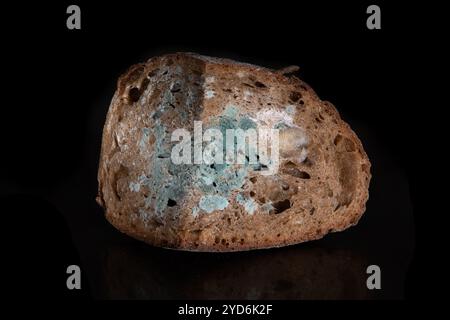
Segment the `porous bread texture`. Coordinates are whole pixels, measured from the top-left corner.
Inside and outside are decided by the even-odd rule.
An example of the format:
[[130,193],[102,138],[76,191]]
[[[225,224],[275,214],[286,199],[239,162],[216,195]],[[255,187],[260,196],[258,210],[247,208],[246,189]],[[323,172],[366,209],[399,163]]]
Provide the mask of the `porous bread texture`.
[[[370,163],[358,137],[342,119],[331,103],[320,100],[312,89],[297,77],[284,75],[273,70],[229,60],[206,57],[190,53],[177,53],[152,58],[145,63],[133,66],[120,78],[105,122],[98,175],[99,189],[97,201],[105,210],[107,219],[119,230],[135,238],[156,246],[195,251],[236,251],[283,246],[321,238],[329,232],[340,231],[356,224],[365,210],[370,179]],[[240,165],[174,164],[170,157],[172,147],[171,134],[174,129],[183,128],[193,132],[194,121],[203,121],[203,129],[216,128],[222,131],[235,128],[267,127],[280,129],[280,167],[275,175],[261,175],[261,167],[247,164]]]

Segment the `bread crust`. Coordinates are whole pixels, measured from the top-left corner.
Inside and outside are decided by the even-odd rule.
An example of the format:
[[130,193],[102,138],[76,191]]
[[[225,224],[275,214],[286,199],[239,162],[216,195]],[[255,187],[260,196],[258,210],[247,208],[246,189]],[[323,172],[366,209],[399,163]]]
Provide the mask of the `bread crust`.
[[[182,250],[215,252],[238,251],[285,246],[322,238],[326,233],[340,231],[357,224],[365,210],[371,176],[370,162],[361,142],[348,124],[342,120],[336,108],[329,102],[320,100],[311,87],[297,77],[261,67],[225,59],[207,57],[191,53],[176,53],[149,59],[146,63],[132,66],[119,80],[105,123],[99,164],[97,201],[105,210],[105,216],[111,224],[124,233],[155,246]],[[257,116],[269,110],[285,114],[288,107],[295,106],[291,124],[307,133],[308,145],[304,147],[308,155],[306,160],[297,162],[301,150],[288,150],[282,157],[281,171],[273,178],[261,178],[253,172],[247,173],[243,187],[231,190],[228,196],[229,204],[226,208],[208,213],[201,210],[193,214],[203,193],[193,186],[178,190],[173,182],[174,194],[183,193],[174,207],[167,206],[158,214],[155,202],[160,201],[160,186],[150,171],[155,169],[154,156],[155,134],[144,141],[143,128],[154,131],[156,120],[172,129],[196,120],[209,121],[224,112],[224,106],[231,102],[239,108],[239,114]],[[239,192],[257,205],[257,209],[250,214],[236,199]],[[286,197],[291,207],[262,212],[267,200],[272,204],[283,203]],[[158,108],[165,103],[162,99],[168,96],[173,109],[158,113]],[[147,182],[136,185],[143,173]],[[279,188],[279,184],[288,184],[288,191]],[[213,91],[215,96],[206,98],[206,91]],[[299,171],[307,172],[306,177],[298,178]],[[178,82],[182,83],[180,89],[173,87]],[[251,177],[258,177],[255,183],[249,181]],[[155,112],[162,119],[155,120]],[[186,114],[186,119],[182,119],[180,114]]]

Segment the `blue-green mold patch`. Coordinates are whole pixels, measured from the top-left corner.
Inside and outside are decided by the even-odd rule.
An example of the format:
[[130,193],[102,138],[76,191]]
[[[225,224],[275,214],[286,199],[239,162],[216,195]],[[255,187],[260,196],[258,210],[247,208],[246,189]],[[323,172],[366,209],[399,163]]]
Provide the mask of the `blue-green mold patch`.
[[216,210],[221,210],[225,209],[228,205],[229,203],[227,199],[225,197],[217,195],[204,195],[206,196],[202,196],[199,202],[199,207],[203,210],[209,213],[210,213]]
[[293,105],[290,105],[286,106],[286,112],[290,115],[294,115],[296,112],[296,107]]
[[[220,164],[214,163],[209,165],[205,164],[198,165],[196,173],[196,186],[205,194],[218,196],[224,199],[228,199],[233,191],[242,190],[244,183],[249,171],[255,169],[255,165],[250,165],[248,156],[244,164],[231,164],[225,162]],[[251,128],[256,129],[256,125],[253,120],[245,116],[240,116],[237,108],[231,105],[227,107],[221,115],[211,121],[209,128],[214,128],[220,130],[223,137],[223,155],[225,155],[227,142],[226,129],[238,129],[247,130]],[[249,149],[255,146],[247,146],[244,141],[238,141],[239,137],[234,137],[234,147],[235,153],[239,143],[246,145],[246,155],[249,151]],[[252,212],[256,209],[249,201],[247,212]]]
[[143,129],[142,127],[142,132],[141,139],[139,143],[139,145],[141,152],[144,152],[147,148],[147,142],[149,139],[150,133],[150,129],[145,127]]
[[[145,208],[149,210],[153,210],[155,214],[161,216],[168,207],[180,205],[187,191],[192,188],[194,177],[196,176],[197,166],[188,164],[174,164],[170,158],[173,144],[170,142],[171,134],[165,124],[163,118],[165,114],[174,108],[177,103],[178,98],[174,95],[184,87],[184,83],[179,82],[170,84],[170,89],[163,92],[160,96],[161,102],[149,115],[149,119],[152,125],[142,129],[140,142],[138,140],[138,145],[141,151],[146,151],[150,152],[150,159],[148,167],[145,173],[138,178],[138,183],[131,186],[134,191],[140,183],[140,190],[144,186],[152,192],[145,198]],[[176,119],[186,126],[192,123],[195,115],[189,111],[197,108],[195,104],[199,95],[199,90],[189,90],[187,97],[184,103],[178,105]],[[154,139],[154,143],[150,151],[148,142],[151,135]],[[175,73],[182,74],[182,69],[177,67]],[[161,81],[171,81],[165,78]]]
[[196,216],[197,216],[200,210],[199,207],[195,206],[194,208],[193,206],[192,213],[195,217]]
[[270,212],[274,210],[275,210],[275,209],[272,204],[271,202],[267,203],[266,203],[261,206],[261,210],[266,212]]
[[[146,206],[151,206],[157,215],[162,215],[170,203],[180,204],[188,189],[195,187],[203,193],[197,206],[192,209],[192,215],[197,216],[200,211],[210,213],[216,210],[224,210],[229,204],[229,199],[235,191],[241,192],[247,176],[250,170],[259,170],[261,165],[250,164],[247,157],[244,164],[230,164],[226,163],[220,164],[174,164],[170,157],[172,145],[170,139],[170,134],[160,117],[166,108],[165,104],[161,104],[156,111],[149,116],[154,122],[154,126],[142,131],[142,142],[139,147],[145,148],[150,135],[154,136],[155,140],[148,171],[145,176],[139,177],[139,182],[142,186],[146,185],[152,192],[153,198],[146,198]],[[223,152],[225,156],[226,138],[226,129],[241,129],[246,130],[257,127],[255,122],[247,116],[239,114],[239,109],[234,106],[228,106],[221,115],[211,119],[210,123],[203,129],[215,128],[221,131],[223,135]],[[250,214],[254,212],[258,205],[253,199],[246,199],[243,203],[245,210]],[[235,136],[234,140],[235,152],[239,142]],[[247,151],[255,146],[248,146],[244,143]]]
[[245,197],[242,193],[239,193],[236,197],[237,202],[241,205],[243,206],[247,213],[252,214],[254,213],[258,206],[258,205],[254,199]]
[[157,215],[161,215],[167,207],[169,199],[179,203],[184,195],[186,189],[192,185],[192,177],[195,169],[192,165],[184,164],[177,165],[172,162],[170,156],[170,137],[166,130],[166,128],[161,122],[158,118],[152,131],[155,137],[154,151],[152,157],[149,175],[152,178],[144,181],[151,190],[157,190],[154,195],[154,209]]

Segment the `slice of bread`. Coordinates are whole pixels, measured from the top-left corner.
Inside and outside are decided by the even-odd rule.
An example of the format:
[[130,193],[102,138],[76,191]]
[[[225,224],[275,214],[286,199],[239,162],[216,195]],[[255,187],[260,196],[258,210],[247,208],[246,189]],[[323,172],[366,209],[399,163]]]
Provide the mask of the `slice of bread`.
[[[279,72],[248,64],[189,53],[177,53],[152,58],[145,63],[133,66],[119,79],[116,92],[112,100],[104,128],[98,176],[99,190],[97,201],[106,210],[106,218],[119,230],[135,238],[156,246],[192,251],[235,251],[284,246],[320,238],[329,232],[340,231],[356,224],[365,210],[370,178],[370,163],[358,137],[342,119],[331,103],[320,100],[312,89],[300,79],[284,74],[296,69],[291,67]],[[170,157],[175,142],[170,141],[173,131],[182,127],[193,133],[194,121],[202,121],[203,129],[216,128],[222,131],[231,128],[266,127],[279,129],[279,170],[269,175],[263,173],[260,166],[246,164],[175,164]]]

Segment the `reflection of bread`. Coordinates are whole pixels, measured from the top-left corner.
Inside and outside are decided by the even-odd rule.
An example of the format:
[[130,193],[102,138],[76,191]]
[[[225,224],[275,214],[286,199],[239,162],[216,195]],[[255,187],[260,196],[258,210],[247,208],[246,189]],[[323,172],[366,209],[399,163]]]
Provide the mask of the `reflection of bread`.
[[102,298],[113,299],[365,299],[370,298],[366,283],[367,275],[365,271],[368,261],[354,252],[313,247],[290,247],[279,250],[259,251],[247,253],[218,255],[214,254],[206,254],[200,255],[187,252],[176,252],[132,245],[108,248],[101,272],[103,276],[100,285]]
[[[370,163],[357,136],[341,118],[332,105],[319,99],[312,89],[298,78],[256,66],[185,53],[179,53],[150,59],[145,63],[134,66],[118,80],[118,87],[111,104],[104,129],[99,171],[99,194],[97,200],[105,209],[107,219],[119,230],[153,245],[188,250],[211,251],[230,251],[281,246],[320,238],[329,232],[342,230],[356,224],[364,211],[370,177]],[[276,128],[280,130],[280,165],[278,173],[271,175],[261,175],[263,165],[176,165],[171,160],[171,134],[174,129],[184,128],[192,132],[196,120],[203,122],[203,128],[233,129],[240,128]]]

